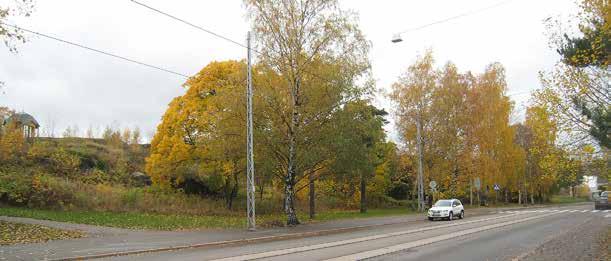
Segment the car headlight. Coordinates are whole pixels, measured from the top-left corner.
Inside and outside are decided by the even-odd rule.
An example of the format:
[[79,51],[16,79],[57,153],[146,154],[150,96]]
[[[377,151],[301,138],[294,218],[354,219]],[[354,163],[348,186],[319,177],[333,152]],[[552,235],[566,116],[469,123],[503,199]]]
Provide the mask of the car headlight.
[[444,213],[448,213],[448,210],[443,210],[442,212]]

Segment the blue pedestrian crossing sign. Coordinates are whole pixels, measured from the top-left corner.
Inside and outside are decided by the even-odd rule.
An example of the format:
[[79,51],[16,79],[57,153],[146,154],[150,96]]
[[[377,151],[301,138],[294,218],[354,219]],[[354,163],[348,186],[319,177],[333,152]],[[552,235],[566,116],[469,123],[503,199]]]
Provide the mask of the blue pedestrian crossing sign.
[[495,191],[499,191],[500,190],[500,186],[498,184],[494,184],[494,189]]

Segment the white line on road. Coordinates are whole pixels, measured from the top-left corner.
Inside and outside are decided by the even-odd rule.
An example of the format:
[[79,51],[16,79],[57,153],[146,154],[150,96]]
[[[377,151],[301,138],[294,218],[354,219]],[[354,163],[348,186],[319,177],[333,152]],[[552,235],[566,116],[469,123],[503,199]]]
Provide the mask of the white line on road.
[[520,214],[511,214],[498,217],[494,217],[460,222],[451,223],[446,225],[432,226],[384,234],[369,236],[338,241],[307,246],[284,249],[259,253],[249,254],[213,260],[216,261],[238,261],[265,258],[290,254],[326,248],[339,246],[356,243],[367,241],[380,239],[414,233],[450,227],[459,225],[468,224],[487,221],[510,217],[515,216]]
[[580,210],[572,210],[569,212],[573,213],[574,212],[578,212]]
[[601,211],[599,210],[593,210],[590,212],[595,213]]
[[603,210],[605,211],[602,211],[606,213],[611,211],[611,210]]
[[606,216],[605,214],[605,218],[607,218],[611,217],[611,214],[607,214]]
[[473,228],[448,234],[415,241],[406,243],[383,248],[354,254],[325,260],[328,261],[340,261],[359,260],[366,259],[389,254],[400,251],[433,243],[458,237],[483,231],[501,227],[549,216],[557,214],[559,212],[556,212],[518,220],[505,222],[481,227]]
[[582,210],[584,211],[580,211],[583,213],[590,211],[588,210]]

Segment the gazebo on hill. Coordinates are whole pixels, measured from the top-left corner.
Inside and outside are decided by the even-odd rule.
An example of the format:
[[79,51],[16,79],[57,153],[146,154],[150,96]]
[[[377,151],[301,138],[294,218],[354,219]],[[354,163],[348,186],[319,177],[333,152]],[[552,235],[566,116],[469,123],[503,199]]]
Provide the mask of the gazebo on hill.
[[15,127],[23,129],[23,133],[25,138],[32,138],[38,136],[38,130],[40,126],[36,119],[32,115],[25,113],[16,113],[5,119],[3,125],[8,126],[11,124],[15,124]]

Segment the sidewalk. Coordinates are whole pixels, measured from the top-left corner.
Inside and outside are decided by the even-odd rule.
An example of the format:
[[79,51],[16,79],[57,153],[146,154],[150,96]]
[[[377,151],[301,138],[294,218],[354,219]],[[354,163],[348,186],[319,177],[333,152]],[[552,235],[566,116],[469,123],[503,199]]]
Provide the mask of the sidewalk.
[[[0,216],[0,220],[24,223],[38,224],[61,229],[80,230],[88,234],[87,238],[51,241],[46,243],[26,244],[6,246],[0,246],[0,260],[30,260],[78,258],[143,252],[160,251],[193,247],[209,247],[233,244],[246,244],[255,241],[268,241],[346,232],[362,229],[370,229],[380,226],[394,225],[425,220],[423,213],[410,215],[351,219],[306,224],[291,228],[284,228],[264,229],[251,232],[244,230],[203,230],[174,232],[170,231],[143,231],[75,224],[35,219]],[[513,208],[476,208],[468,210],[467,216],[474,216],[485,215],[499,211],[517,209]]]

